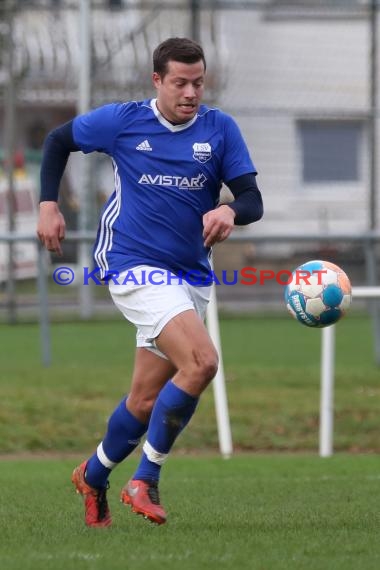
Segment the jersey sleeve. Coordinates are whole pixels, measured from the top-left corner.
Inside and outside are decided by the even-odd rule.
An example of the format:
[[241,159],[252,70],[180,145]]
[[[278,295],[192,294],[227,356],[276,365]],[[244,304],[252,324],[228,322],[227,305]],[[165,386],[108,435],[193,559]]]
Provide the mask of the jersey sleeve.
[[223,180],[226,184],[231,180],[245,174],[250,173],[258,174],[256,168],[252,161],[249,151],[238,126],[232,117],[224,115],[225,119],[224,130],[225,134],[224,141],[224,152],[222,166],[222,172]]
[[84,153],[89,153],[95,151],[103,152],[112,155],[114,144],[122,125],[124,114],[125,116],[128,104],[116,103],[112,103],[100,107],[85,114],[79,115],[73,120],[73,137],[75,142]]

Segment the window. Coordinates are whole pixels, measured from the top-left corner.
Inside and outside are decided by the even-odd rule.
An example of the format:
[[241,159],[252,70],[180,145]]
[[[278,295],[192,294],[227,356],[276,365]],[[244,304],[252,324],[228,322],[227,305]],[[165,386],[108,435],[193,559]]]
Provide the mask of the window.
[[363,126],[362,121],[331,121],[327,120],[319,121],[300,121],[298,126],[302,157],[302,180],[306,183],[347,182],[355,182],[360,180],[360,155]]

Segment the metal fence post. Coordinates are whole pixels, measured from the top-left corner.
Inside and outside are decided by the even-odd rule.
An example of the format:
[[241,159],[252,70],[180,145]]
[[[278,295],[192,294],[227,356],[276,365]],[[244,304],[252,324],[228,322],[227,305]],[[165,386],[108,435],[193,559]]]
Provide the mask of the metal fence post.
[[37,284],[39,304],[39,321],[40,331],[41,353],[42,364],[46,367],[50,366],[52,361],[51,354],[51,337],[49,312],[47,278],[46,263],[46,258],[47,252],[37,240],[38,256],[38,263]]

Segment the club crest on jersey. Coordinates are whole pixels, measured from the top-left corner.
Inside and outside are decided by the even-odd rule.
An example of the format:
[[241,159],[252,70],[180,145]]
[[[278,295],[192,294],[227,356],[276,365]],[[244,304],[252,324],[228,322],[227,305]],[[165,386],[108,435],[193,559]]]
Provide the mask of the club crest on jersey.
[[208,143],[194,143],[193,146],[193,158],[199,162],[204,163],[211,159],[212,154],[211,151],[211,145]]

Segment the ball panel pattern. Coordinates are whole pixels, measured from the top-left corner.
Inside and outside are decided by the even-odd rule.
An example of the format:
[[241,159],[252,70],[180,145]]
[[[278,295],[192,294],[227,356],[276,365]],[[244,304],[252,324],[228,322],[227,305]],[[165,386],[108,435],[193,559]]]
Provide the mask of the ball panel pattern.
[[291,280],[285,288],[285,300],[288,311],[296,320],[309,327],[319,328],[328,326],[337,322],[343,317],[350,306],[352,301],[350,280],[345,272],[337,265],[327,261],[319,260],[312,260],[301,265],[293,271]]

